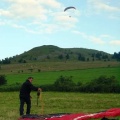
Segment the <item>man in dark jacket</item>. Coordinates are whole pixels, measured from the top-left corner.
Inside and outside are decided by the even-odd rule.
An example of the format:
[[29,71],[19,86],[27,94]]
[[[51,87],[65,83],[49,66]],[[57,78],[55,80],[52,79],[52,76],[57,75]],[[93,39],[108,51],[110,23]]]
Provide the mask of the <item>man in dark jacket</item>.
[[22,85],[20,91],[20,96],[19,94],[20,100],[20,115],[23,115],[24,113],[24,103],[28,104],[27,105],[27,107],[26,114],[29,115],[30,114],[31,102],[31,98],[30,94],[31,90],[38,91],[36,90],[41,91],[41,88],[36,87],[32,85],[32,83],[33,77],[29,77]]

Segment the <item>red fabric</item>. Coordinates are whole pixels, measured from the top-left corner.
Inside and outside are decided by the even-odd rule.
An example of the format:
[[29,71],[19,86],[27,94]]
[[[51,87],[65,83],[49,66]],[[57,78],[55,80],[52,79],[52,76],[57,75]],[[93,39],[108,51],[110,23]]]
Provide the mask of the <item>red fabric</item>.
[[[75,114],[67,114],[66,116],[66,114],[59,116],[53,116],[50,118],[45,118],[44,120],[83,120],[96,119],[106,117],[107,118],[111,117],[115,117],[120,116],[120,108],[113,108],[109,109],[103,112],[88,114],[81,113]],[[37,118],[32,119],[34,118],[21,118],[17,120],[42,120],[44,119],[39,118],[41,119]]]
[[78,114],[73,114],[65,115],[58,117],[47,118],[44,120],[72,120],[77,117],[80,116],[84,116],[86,114],[80,113]]

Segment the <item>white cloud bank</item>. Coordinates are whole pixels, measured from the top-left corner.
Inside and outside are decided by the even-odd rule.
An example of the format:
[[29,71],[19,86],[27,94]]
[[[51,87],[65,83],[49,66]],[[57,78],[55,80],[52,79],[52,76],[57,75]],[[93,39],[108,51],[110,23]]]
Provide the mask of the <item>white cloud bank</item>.
[[119,3],[120,5],[119,0],[118,1],[118,6],[114,6],[114,5],[109,3],[112,3],[110,1],[114,2],[116,1],[108,0],[87,0],[87,4],[88,6],[87,13],[88,11],[87,15],[96,14],[103,14],[101,15],[105,14],[106,16],[107,17],[111,19],[116,19],[120,18],[120,9],[119,5]]
[[111,40],[110,43],[111,45],[120,46],[120,40]]
[[[107,44],[115,46],[120,46],[120,40],[112,40],[112,37],[108,35],[102,35],[95,37],[97,36],[87,35],[86,33],[78,31],[73,31],[73,33],[77,34],[84,38],[85,40],[89,40],[90,41],[94,44],[103,45],[109,45]],[[105,37],[106,38],[110,39],[108,40],[110,41],[106,41]]]
[[74,31],[72,32],[81,36],[85,39],[90,41],[95,44],[104,45],[105,43],[106,42],[99,37],[88,35],[86,33],[78,31]]
[[[44,30],[44,33],[51,33],[54,31],[64,30],[66,27],[66,29],[68,28],[70,29],[75,26],[75,25],[78,21],[77,16],[80,14],[77,14],[73,17],[69,17],[69,15],[66,11],[66,13],[62,10],[64,10],[64,5],[59,2],[55,0],[5,0],[4,3],[5,1],[8,6],[6,8],[0,9],[0,15],[3,20],[13,21],[11,24],[12,27],[16,27],[17,28],[26,30],[27,32],[38,33],[43,33]],[[33,25],[35,26],[31,29],[27,26],[28,24],[32,27]],[[39,26],[39,30],[36,31],[36,27],[38,28]],[[79,11],[75,11],[78,13],[79,13]],[[64,25],[64,29],[63,27]],[[36,23],[38,24],[35,24]],[[41,29],[43,30],[40,30]]]

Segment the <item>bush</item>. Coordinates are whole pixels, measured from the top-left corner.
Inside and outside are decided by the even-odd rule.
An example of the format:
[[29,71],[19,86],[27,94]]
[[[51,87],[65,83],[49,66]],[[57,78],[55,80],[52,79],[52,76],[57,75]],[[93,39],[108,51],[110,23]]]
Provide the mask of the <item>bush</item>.
[[115,93],[120,92],[120,88],[119,81],[116,80],[114,76],[108,77],[104,76],[100,76],[99,78],[93,80],[85,86],[85,91],[88,92],[94,92],[109,93]]
[[21,86],[20,84],[14,84],[10,85],[5,85],[0,87],[0,92],[6,92],[19,91]]
[[77,85],[72,81],[72,76],[68,77],[61,76],[55,81],[54,86],[55,90],[60,91],[73,91],[75,86]]
[[38,87],[42,88],[43,91],[54,91],[55,90],[54,85],[49,84],[43,85],[42,85]]
[[0,86],[6,84],[7,82],[6,77],[5,79],[5,75],[0,75]]

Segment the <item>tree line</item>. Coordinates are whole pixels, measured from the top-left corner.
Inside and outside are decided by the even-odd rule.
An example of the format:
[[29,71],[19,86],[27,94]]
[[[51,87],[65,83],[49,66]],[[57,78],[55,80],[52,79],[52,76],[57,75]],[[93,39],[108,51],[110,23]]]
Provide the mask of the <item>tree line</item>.
[[120,52],[117,53],[115,52],[112,57],[112,58],[118,60],[116,61],[120,61]]
[[[97,60],[102,61],[100,60],[106,61],[115,60],[120,61],[120,52],[116,53],[116,51],[111,57],[106,54],[100,53],[102,52],[96,52],[98,53],[93,53],[89,56],[88,57],[83,54],[79,53],[76,53],[76,57],[73,58],[74,54],[73,56],[74,53],[63,53],[59,54],[56,58],[58,58],[55,60],[61,60],[59,61],[66,60],[64,61],[75,59],[79,61],[99,61]],[[1,60],[0,59],[0,64],[11,64],[13,60],[13,58],[14,58],[14,61],[18,63],[26,63],[30,61],[36,61],[39,59],[32,57],[29,58],[27,55],[26,58],[20,58],[17,60],[15,60],[15,57],[6,58]],[[49,55],[47,55],[43,57],[45,59],[43,60],[48,60],[48,61],[52,59],[54,59]]]
[[[40,87],[44,90],[42,91],[51,91],[68,92],[77,92],[94,93],[120,93],[120,84],[118,80],[113,76],[108,77],[106,76],[100,76],[97,78],[92,80],[88,83],[83,84],[82,82],[74,83],[73,79],[72,81],[72,76],[60,76],[60,78],[59,76],[57,80],[56,78],[56,81],[52,84],[48,84],[47,86],[47,84],[39,86],[38,84],[38,87]],[[20,88],[21,84],[19,83],[17,83],[13,85],[7,86],[7,87],[3,85],[7,84],[7,81],[5,76],[4,75],[0,75],[0,91],[18,91]]]
[[53,91],[68,92],[78,92],[93,93],[120,93],[120,85],[118,80],[115,80],[117,79],[113,76],[109,77],[105,76],[101,76],[97,78],[92,80],[88,83],[84,84],[80,82],[76,83],[75,84],[72,80],[72,76],[69,77],[61,76],[53,83],[55,84],[48,86],[50,85],[45,86],[47,85],[41,86],[44,90],[49,91]]

